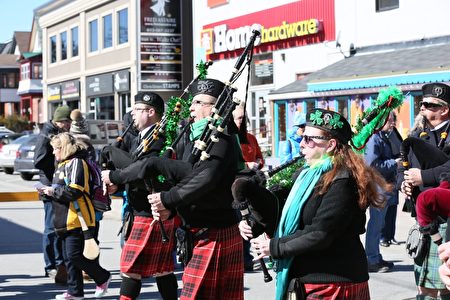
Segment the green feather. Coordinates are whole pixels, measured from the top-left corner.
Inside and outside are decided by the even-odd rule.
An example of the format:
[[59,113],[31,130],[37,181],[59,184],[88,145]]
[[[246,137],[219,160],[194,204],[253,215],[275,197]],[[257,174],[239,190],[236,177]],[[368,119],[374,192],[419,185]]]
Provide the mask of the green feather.
[[[389,113],[401,105],[404,99],[404,95],[398,87],[391,86],[380,91],[378,96],[374,103],[374,106],[365,110],[361,116],[358,116],[355,127],[354,125],[355,131],[351,140],[351,144],[356,151],[362,151],[370,137],[384,126],[389,115]],[[371,116],[370,120],[366,125],[362,121],[369,116]]]

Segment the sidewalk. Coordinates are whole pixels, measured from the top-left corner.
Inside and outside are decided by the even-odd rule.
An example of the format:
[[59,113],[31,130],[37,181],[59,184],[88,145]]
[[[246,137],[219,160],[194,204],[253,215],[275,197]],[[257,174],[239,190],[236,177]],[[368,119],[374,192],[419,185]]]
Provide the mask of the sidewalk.
[[[0,202],[0,299],[34,299],[38,300],[53,299],[55,295],[64,291],[64,287],[55,285],[50,279],[44,277],[42,247],[43,212],[42,203],[38,201]],[[415,299],[416,289],[415,289],[412,260],[407,256],[404,244],[396,246],[392,245],[387,248],[380,247],[385,260],[394,262],[394,269],[388,273],[370,273],[369,286],[372,300],[380,300],[391,299],[398,300]],[[100,261],[103,266],[112,272],[113,280],[107,299],[118,299],[121,280],[119,274],[120,245],[117,233],[120,226],[120,213],[121,201],[116,199],[112,203],[113,210],[104,215],[99,234],[101,251]],[[244,274],[244,291],[245,299],[256,300],[274,299],[275,291],[275,273],[270,271],[274,281],[264,284],[262,272],[258,271]],[[34,182],[25,182],[18,176],[5,175],[0,171],[0,191],[16,192],[23,191],[32,191]],[[397,229],[396,240],[405,241],[408,230],[414,221],[410,216],[398,210]],[[151,278],[144,280],[140,299],[160,299],[154,279]],[[85,285],[85,294],[87,299],[92,298],[95,290],[95,284],[88,281]],[[180,288],[182,272],[180,266],[176,272]],[[12,186],[20,188],[12,190]],[[360,238],[364,241],[364,235]],[[403,206],[400,202],[399,208]]]

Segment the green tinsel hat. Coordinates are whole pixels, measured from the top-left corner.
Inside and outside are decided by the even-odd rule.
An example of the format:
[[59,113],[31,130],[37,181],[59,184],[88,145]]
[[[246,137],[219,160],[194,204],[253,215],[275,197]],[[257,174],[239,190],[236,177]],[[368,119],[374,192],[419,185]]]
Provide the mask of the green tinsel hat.
[[351,140],[352,147],[357,150],[362,150],[365,146],[371,136],[382,129],[386,122],[391,111],[398,107],[403,103],[404,97],[403,92],[397,87],[391,86],[386,89],[380,90],[379,94],[373,106],[364,111],[362,115],[357,117],[356,125],[354,126],[355,132]]

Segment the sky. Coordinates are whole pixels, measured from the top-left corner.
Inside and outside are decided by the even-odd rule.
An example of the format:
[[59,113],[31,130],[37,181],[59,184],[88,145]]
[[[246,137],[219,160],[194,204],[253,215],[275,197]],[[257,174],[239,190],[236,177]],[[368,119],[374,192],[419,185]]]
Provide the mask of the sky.
[[32,27],[33,15],[33,10],[43,4],[50,2],[50,0],[0,0],[0,18],[1,22],[0,29],[0,43],[6,42],[12,38],[14,31],[31,31]]

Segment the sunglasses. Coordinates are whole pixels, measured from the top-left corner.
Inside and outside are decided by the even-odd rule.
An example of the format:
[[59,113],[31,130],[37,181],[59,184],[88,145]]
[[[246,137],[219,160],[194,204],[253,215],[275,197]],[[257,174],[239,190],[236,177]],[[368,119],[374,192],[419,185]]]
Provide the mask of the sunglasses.
[[443,107],[444,105],[439,103],[435,103],[423,101],[419,102],[419,107],[421,107],[423,105],[426,109],[431,108]]
[[306,145],[311,148],[314,147],[315,143],[313,139],[324,140],[329,140],[331,139],[325,136],[315,136],[303,135],[303,140],[304,140]]

